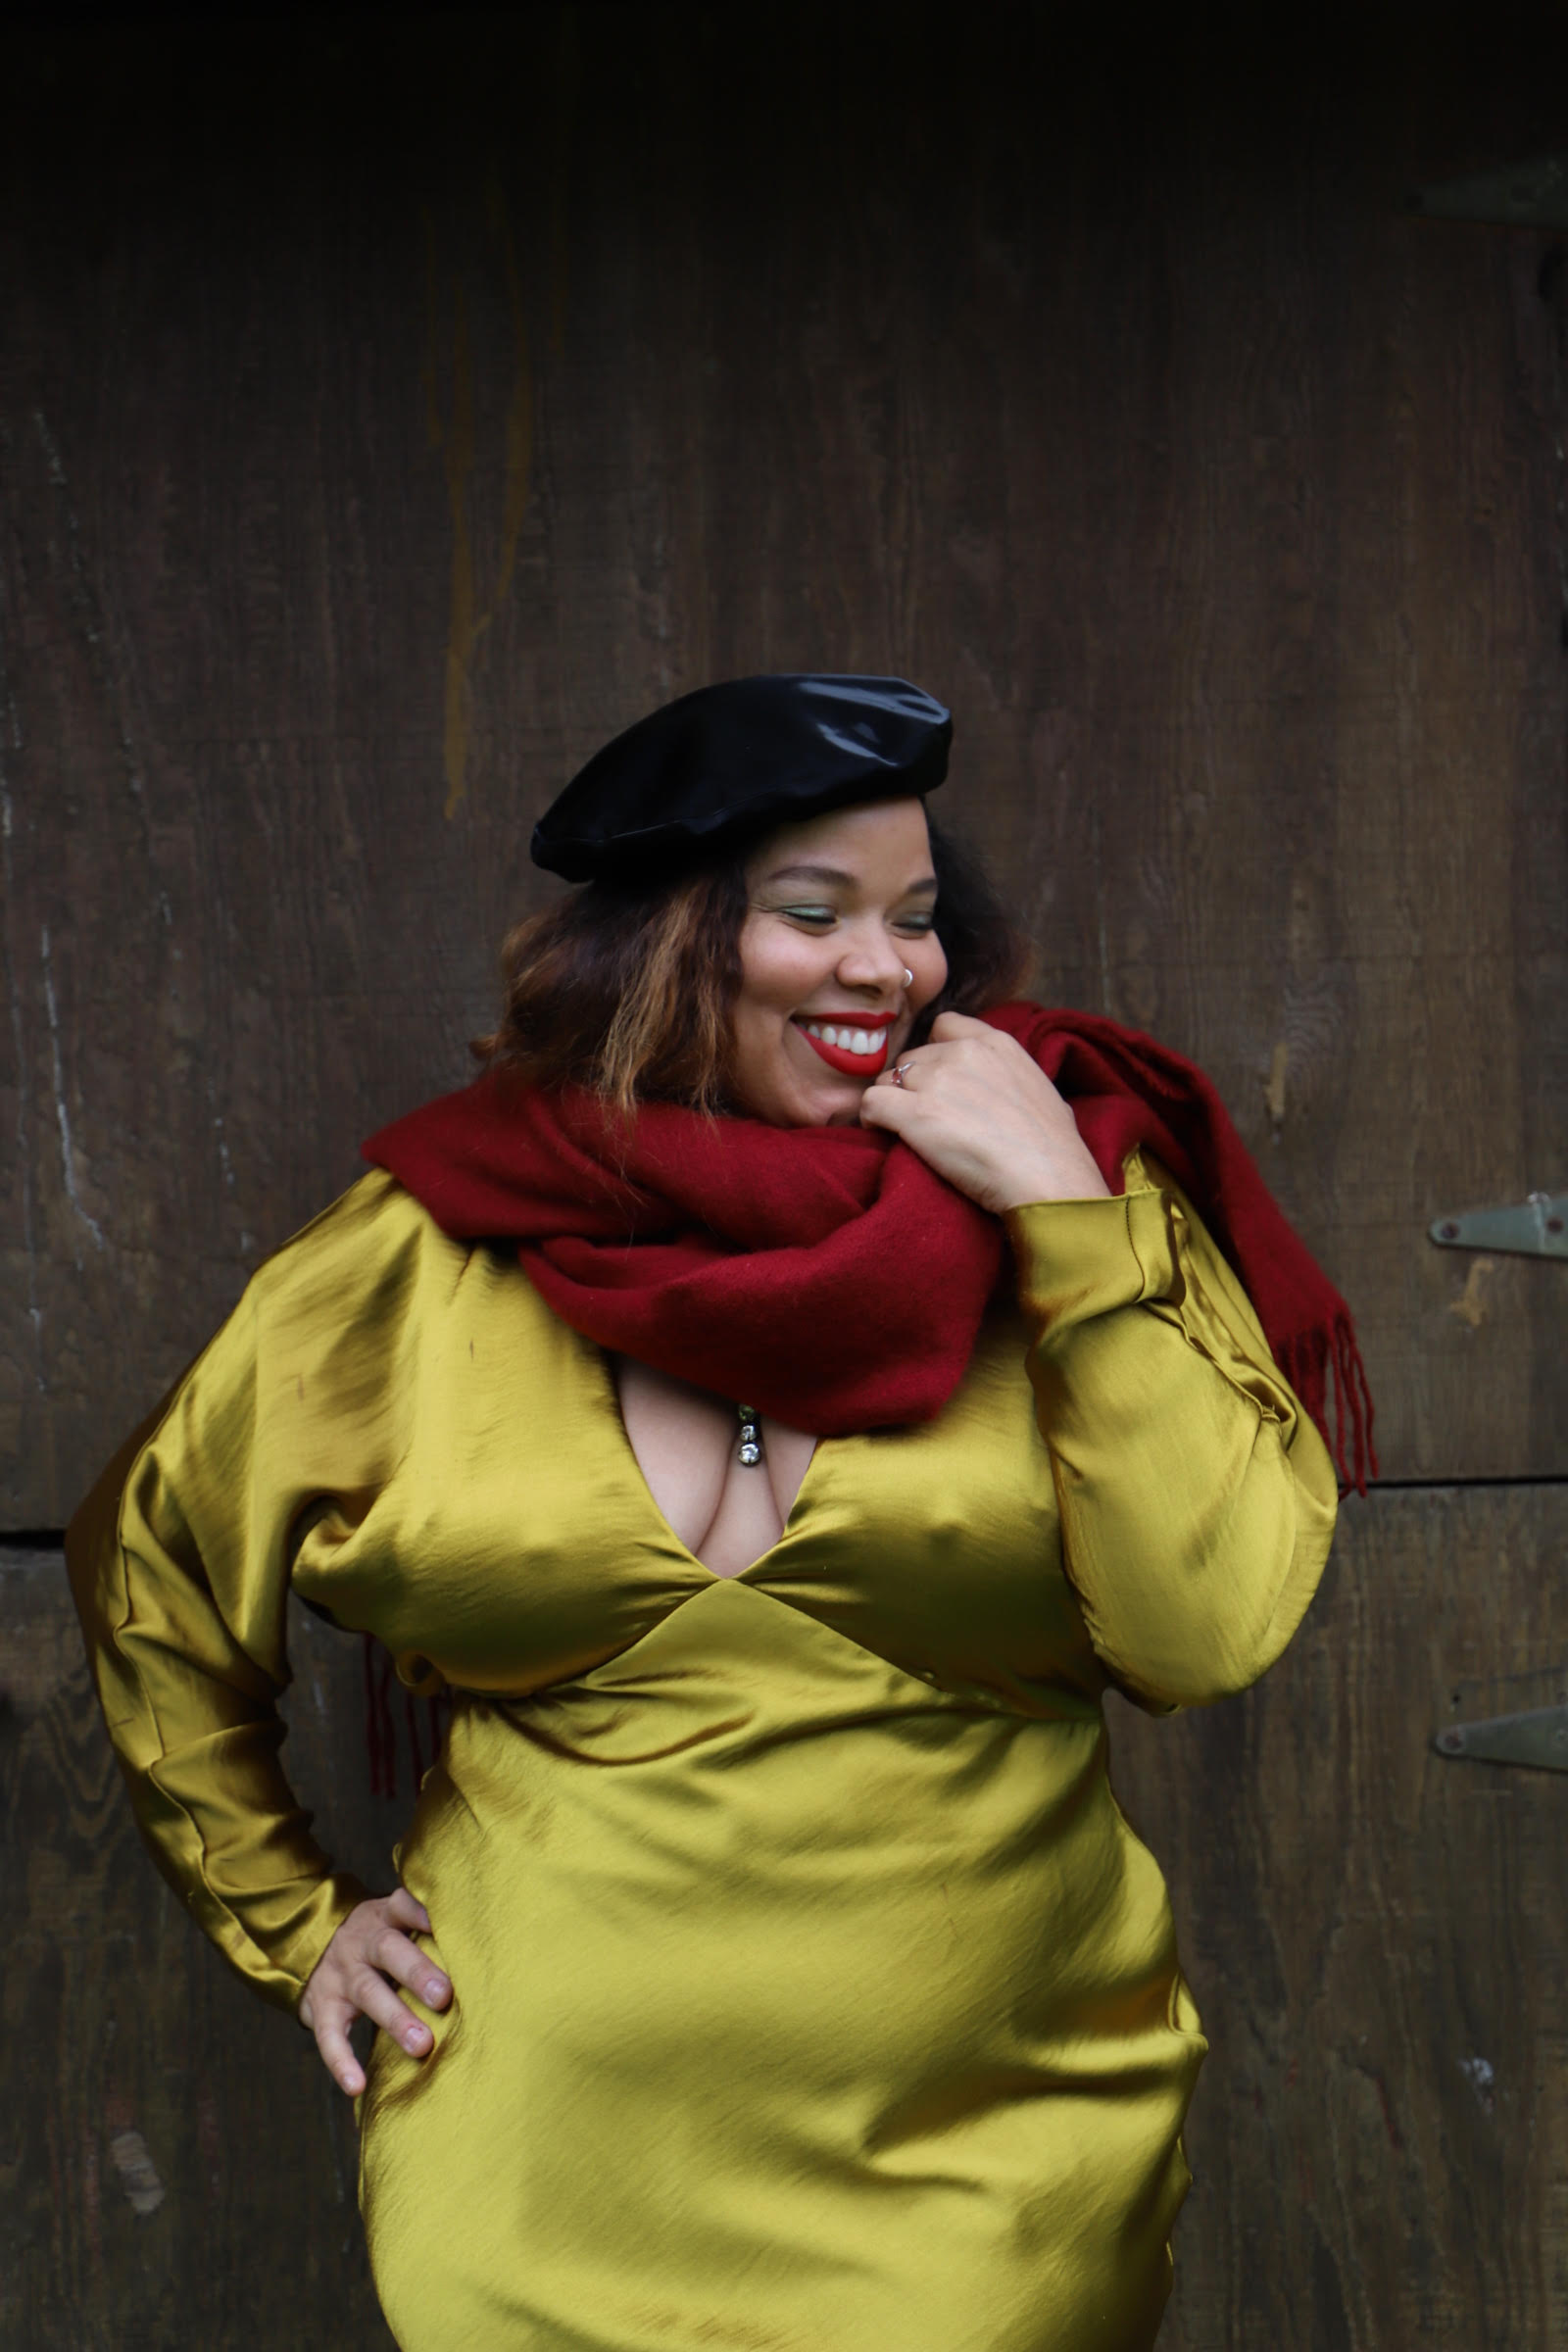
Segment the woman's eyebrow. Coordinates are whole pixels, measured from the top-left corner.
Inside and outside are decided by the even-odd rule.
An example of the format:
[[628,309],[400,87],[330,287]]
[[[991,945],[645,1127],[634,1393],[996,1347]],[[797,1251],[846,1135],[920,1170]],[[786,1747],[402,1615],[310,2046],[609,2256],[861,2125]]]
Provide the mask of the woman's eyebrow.
[[[764,878],[769,882],[792,878],[803,878],[854,887],[858,879],[855,875],[829,865],[810,863],[797,863],[774,869]],[[905,895],[937,890],[937,881],[935,875],[928,875],[906,886]]]

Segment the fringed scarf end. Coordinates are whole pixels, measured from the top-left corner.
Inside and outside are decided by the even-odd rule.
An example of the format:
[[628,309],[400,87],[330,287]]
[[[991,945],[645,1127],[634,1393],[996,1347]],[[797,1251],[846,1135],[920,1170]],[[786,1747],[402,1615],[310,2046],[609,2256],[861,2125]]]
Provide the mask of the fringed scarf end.
[[[1374,1406],[1350,1315],[1342,1309],[1328,1328],[1319,1326],[1292,1338],[1280,1353],[1281,1366],[1300,1401],[1320,1431],[1335,1462],[1342,1497],[1353,1492],[1365,1497],[1369,1480],[1378,1476],[1378,1460],[1373,1440]],[[1331,1374],[1333,1393],[1332,1428],[1329,1413],[1329,1391]]]

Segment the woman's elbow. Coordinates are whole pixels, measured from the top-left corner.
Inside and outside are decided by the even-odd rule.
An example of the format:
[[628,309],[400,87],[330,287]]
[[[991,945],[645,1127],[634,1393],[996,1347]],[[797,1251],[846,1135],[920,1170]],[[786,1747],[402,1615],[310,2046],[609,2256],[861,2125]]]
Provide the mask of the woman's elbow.
[[1274,1459],[1254,1462],[1218,1510],[1147,1524],[1131,1570],[1115,1580],[1095,1580],[1114,1594],[1113,1606],[1085,1606],[1092,1638],[1115,1680],[1159,1708],[1207,1704],[1247,1690],[1275,1663],[1294,1636],[1317,1588],[1332,1541],[1335,1503],[1298,1482],[1283,1449],[1274,1449]]

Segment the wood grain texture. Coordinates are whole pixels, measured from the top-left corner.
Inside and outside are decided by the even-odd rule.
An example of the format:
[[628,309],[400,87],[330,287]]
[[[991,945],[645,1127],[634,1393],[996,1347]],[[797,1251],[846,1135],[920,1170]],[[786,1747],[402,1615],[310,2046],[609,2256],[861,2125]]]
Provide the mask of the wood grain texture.
[[0,771],[8,1029],[0,1043],[0,1523],[57,1526],[116,1440],[220,1320],[257,1259],[353,1177],[361,1135],[464,1073],[503,930],[543,896],[525,854],[529,822],[589,750],[655,701],[718,674],[806,665],[906,671],[953,701],[959,755],[946,804],[1016,891],[1040,948],[1039,993],[1144,1023],[1208,1064],[1281,1197],[1358,1310],[1392,1475],[1511,1475],[1562,1466],[1568,1424],[1561,1268],[1500,1260],[1458,1317],[1467,1268],[1424,1239],[1435,1212],[1563,1183],[1567,1166],[1561,301],[1538,290],[1546,235],[1416,220],[1398,209],[1411,184],[1551,144],[1568,34],[1560,10],[1393,12],[1315,31],[1293,63],[1218,19],[1133,40],[1060,10],[615,8],[356,20],[0,35]]
[[[220,2352],[287,2344],[306,2352],[391,2352],[368,2277],[356,2197],[357,2141],[350,2105],[333,2088],[301,2029],[261,2003],[192,1927],[140,1845],[88,1679],[59,1553],[0,1552],[0,1873],[13,1922],[3,1991],[3,2133],[0,2150],[0,2341],[34,2352]],[[355,1644],[328,1634],[300,1609],[292,1637],[296,1662],[288,1763],[308,1802],[319,1803],[345,1860],[384,1886],[394,1810],[368,1797]]]
[[1112,1702],[1113,1779],[1124,1806],[1170,1879],[1185,1965],[1212,2042],[1187,2134],[1196,2182],[1176,2238],[1176,2289],[1161,2351],[1502,2352],[1568,2341],[1568,2089],[1560,2013],[1568,1951],[1560,1862],[1568,1827],[1568,1776],[1444,1760],[1430,1742],[1445,1723],[1568,1700],[1568,1486],[1386,1493],[1347,1508],[1327,1585],[1283,1663],[1245,1698],[1159,1724]]
[[[1113,1776],[1121,1800],[1171,1881],[1184,1958],[1212,2042],[1187,2136],[1197,2181],[1177,2233],[1177,2289],[1161,2342],[1172,2352],[1508,2352],[1568,2337],[1568,2092],[1559,2013],[1568,1954],[1560,1861],[1568,1821],[1568,1777],[1442,1760],[1429,1743],[1442,1724],[1568,1696],[1568,1487],[1381,1494],[1348,1510],[1328,1582],[1294,1647],[1264,1684],[1239,1701],[1159,1723],[1111,1702]],[[138,1847],[84,1674],[59,1558],[7,1554],[0,1581],[8,1705],[0,1732],[0,1839],[7,1886],[24,1888],[23,1931],[5,1984],[5,2238],[0,2243],[0,2339],[47,2352],[178,2352],[289,2342],[305,2352],[368,2352],[388,2342],[368,2289],[356,2209],[353,2121],[299,2032],[249,1994],[181,1916]],[[357,1646],[299,1610],[294,1618],[289,1768],[342,1859],[380,1886],[403,1807],[368,1798]],[[165,2197],[138,2213],[113,2152],[139,2132]]]

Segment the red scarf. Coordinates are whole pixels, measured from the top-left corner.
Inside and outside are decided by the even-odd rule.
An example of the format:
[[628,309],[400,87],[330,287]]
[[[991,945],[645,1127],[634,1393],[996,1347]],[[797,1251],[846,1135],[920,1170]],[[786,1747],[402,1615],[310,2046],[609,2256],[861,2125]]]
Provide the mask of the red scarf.
[[[365,1157],[390,1170],[453,1239],[512,1241],[541,1297],[573,1328],[595,1342],[821,1437],[933,1418],[959,1383],[1004,1262],[1004,1228],[886,1131],[845,1126],[781,1129],[747,1117],[710,1120],[676,1105],[644,1105],[629,1129],[613,1126],[591,1094],[530,1090],[501,1068],[383,1128],[364,1146]],[[1185,1057],[1106,1018],[1014,1003],[983,1016],[1020,1042],[1071,1102],[1080,1132],[1108,1186],[1120,1192],[1124,1156],[1145,1146],[1193,1199],[1250,1297],[1280,1367],[1331,1445],[1346,1488],[1376,1474],[1371,1400],[1348,1307],[1280,1212],[1209,1080]],[[1330,1367],[1336,1384],[1333,1434],[1326,1418]]]

